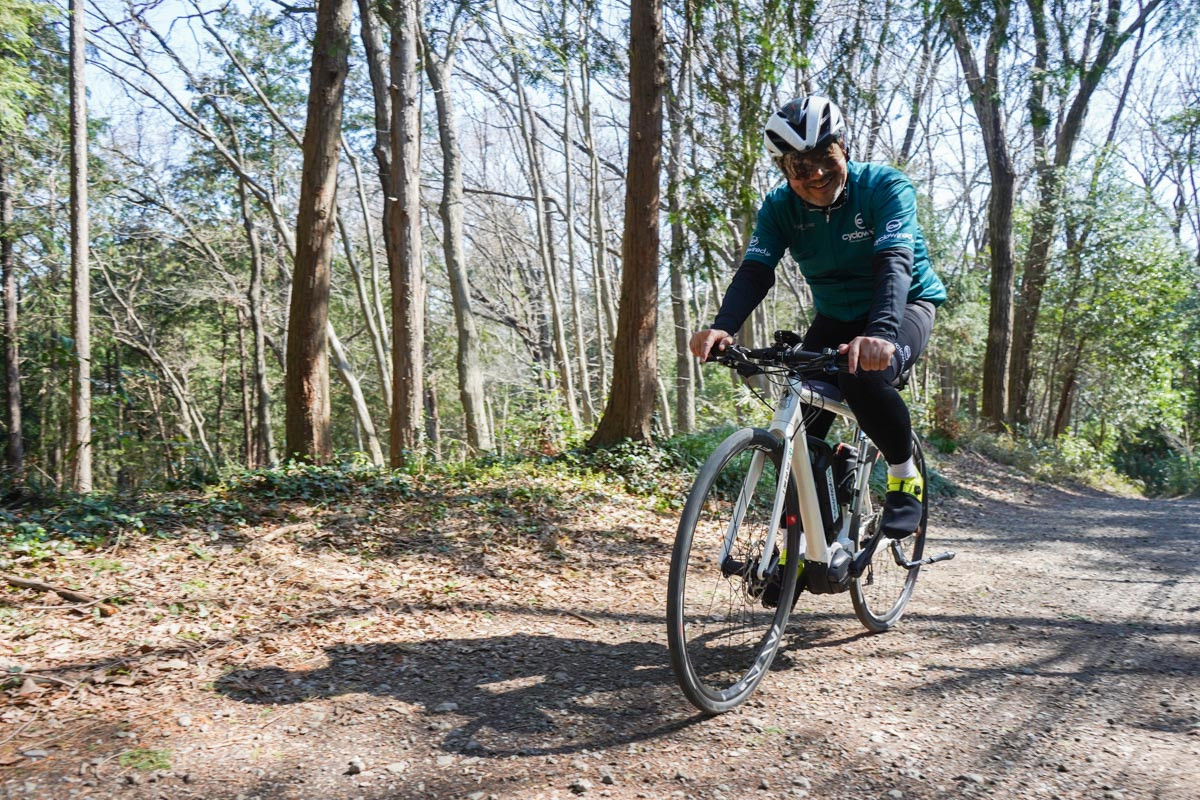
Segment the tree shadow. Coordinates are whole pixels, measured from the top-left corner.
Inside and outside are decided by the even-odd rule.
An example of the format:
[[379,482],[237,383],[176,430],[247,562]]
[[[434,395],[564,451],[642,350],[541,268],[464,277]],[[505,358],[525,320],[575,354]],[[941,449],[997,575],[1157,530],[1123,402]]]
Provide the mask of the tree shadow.
[[502,636],[328,647],[329,664],[319,669],[292,671],[276,667],[232,671],[215,682],[217,691],[241,702],[266,705],[295,704],[316,698],[365,693],[423,707],[431,716],[432,735],[442,735],[440,746],[444,751],[486,758],[502,758],[517,755],[554,755],[614,747],[664,736],[704,719],[700,714],[682,715],[675,710],[682,706],[665,646],[651,642],[609,643],[536,634],[515,634]]
[[[1012,503],[993,499],[980,499],[982,517],[962,525],[985,538],[988,550],[1004,553],[1026,552],[1066,546],[1072,550],[1071,560],[1063,563],[1064,574],[1070,573],[1077,564],[1086,568],[1103,567],[1103,571],[1124,573],[1139,568],[1180,576],[1196,573],[1196,561],[1190,556],[1192,544],[1200,537],[1200,502],[1185,500],[1151,502],[1140,498],[1124,498],[1093,492],[1069,492],[1056,488],[1041,487],[1021,507],[1027,514],[1012,514]],[[957,547],[969,552],[976,537],[955,537],[953,524],[940,536],[935,522],[931,541],[933,547]],[[995,519],[1002,514],[1002,524],[995,524]]]

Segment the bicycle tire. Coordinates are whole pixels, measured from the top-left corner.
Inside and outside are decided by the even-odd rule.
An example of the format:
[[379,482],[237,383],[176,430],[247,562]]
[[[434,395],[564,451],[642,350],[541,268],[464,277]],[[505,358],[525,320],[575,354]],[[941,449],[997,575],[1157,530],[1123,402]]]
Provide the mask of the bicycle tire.
[[[873,633],[881,633],[891,629],[900,621],[912,596],[921,567],[907,569],[896,563],[890,539],[882,538],[863,574],[851,582],[851,597],[856,615],[863,626]],[[868,484],[868,490],[860,496],[852,520],[852,531],[865,532],[864,539],[873,533],[879,521],[886,484],[886,463],[872,444],[869,451],[874,454],[871,468],[876,473]],[[922,512],[920,525],[912,535],[898,542],[903,558],[912,561],[920,559],[924,553],[928,515],[928,478],[920,442],[914,433],[913,440],[913,458],[926,486],[922,499]]]
[[[778,580],[779,592],[775,609],[762,606],[763,583],[752,567],[759,564],[785,446],[767,430],[745,428],[725,438],[701,467],[683,510],[673,549],[668,588],[667,616],[670,657],[677,682],[690,703],[707,714],[718,714],[738,706],[750,696],[768,670],[778,650],[795,595],[799,570],[794,566],[803,563],[797,492],[794,480],[789,474],[784,511],[787,562],[794,568],[777,567],[771,578]],[[724,567],[718,561],[754,452],[763,452],[763,468],[753,487]]]

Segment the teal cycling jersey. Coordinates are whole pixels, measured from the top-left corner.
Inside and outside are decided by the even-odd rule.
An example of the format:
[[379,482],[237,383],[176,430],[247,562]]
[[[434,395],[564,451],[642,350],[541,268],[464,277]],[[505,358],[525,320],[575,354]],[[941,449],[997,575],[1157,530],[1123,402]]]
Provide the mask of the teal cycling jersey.
[[774,268],[788,250],[811,288],[817,312],[847,323],[867,317],[876,291],[873,257],[877,252],[894,248],[905,248],[913,252],[913,272],[906,302],[923,300],[939,306],[947,298],[945,287],[933,269],[918,221],[915,189],[904,173],[886,165],[848,161],[848,179],[842,202],[826,210],[809,206],[785,183],[768,193],[758,213],[755,229],[743,258]]

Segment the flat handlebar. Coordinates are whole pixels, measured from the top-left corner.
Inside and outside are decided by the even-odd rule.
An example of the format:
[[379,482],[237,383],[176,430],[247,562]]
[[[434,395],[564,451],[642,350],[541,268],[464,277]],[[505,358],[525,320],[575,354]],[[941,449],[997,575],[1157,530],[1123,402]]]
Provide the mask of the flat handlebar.
[[776,335],[777,344],[766,348],[748,348],[733,344],[720,352],[710,351],[708,361],[714,361],[735,369],[744,376],[758,374],[764,371],[764,367],[781,367],[790,370],[808,372],[821,371],[831,373],[847,369],[848,357],[828,348],[820,352],[806,351],[798,344],[793,344],[788,340],[796,335],[780,330]]

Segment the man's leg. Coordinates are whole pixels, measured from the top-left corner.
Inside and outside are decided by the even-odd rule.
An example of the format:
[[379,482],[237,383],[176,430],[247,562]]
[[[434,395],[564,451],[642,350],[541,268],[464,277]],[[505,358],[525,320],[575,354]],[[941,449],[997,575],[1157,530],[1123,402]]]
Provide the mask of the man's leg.
[[[853,338],[861,334],[865,321],[859,321],[848,323],[833,319],[818,313],[802,339],[802,348],[807,351],[818,352],[826,348],[836,349],[840,344],[847,343]],[[827,435],[836,416],[830,411],[819,411],[807,425],[808,434],[822,439]],[[836,379],[831,375],[828,383],[836,383]]]
[[897,350],[888,369],[877,371],[860,371],[856,374],[839,373],[839,385],[862,428],[880,450],[889,465],[889,490],[884,512],[883,526],[886,532],[899,538],[912,532],[919,523],[923,488],[912,462],[911,419],[907,405],[897,389],[891,385],[902,371],[911,367],[927,345],[934,318],[934,308],[928,302],[908,304],[896,344]]

